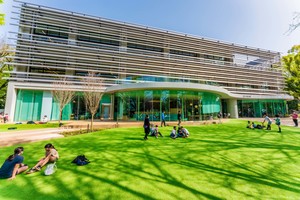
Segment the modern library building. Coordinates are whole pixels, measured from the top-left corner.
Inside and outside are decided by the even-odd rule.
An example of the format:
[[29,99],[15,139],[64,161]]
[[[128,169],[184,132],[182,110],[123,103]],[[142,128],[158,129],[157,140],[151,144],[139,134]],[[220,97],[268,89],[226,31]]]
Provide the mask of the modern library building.
[[15,51],[14,60],[11,64],[15,69],[10,73],[5,110],[9,115],[11,121],[20,121],[39,120],[46,114],[50,120],[58,120],[58,106],[53,97],[51,91],[55,90],[54,83],[63,78],[71,84],[70,89],[76,91],[76,97],[63,109],[63,119],[83,120],[90,117],[84,101],[82,79],[89,79],[88,72],[93,72],[102,84],[100,89],[104,94],[95,117],[102,120],[142,121],[147,113],[152,121],[159,121],[161,112],[165,111],[167,121],[177,120],[177,112],[181,111],[183,119],[189,121],[195,121],[206,120],[216,116],[220,112],[233,118],[246,117],[262,117],[263,113],[267,113],[271,116],[277,114],[283,115],[287,113],[286,101],[294,99],[284,91],[284,79],[281,72],[278,68],[281,58],[280,53],[206,38],[122,22],[42,6],[28,3],[20,3],[15,6],[16,11],[15,24],[19,28],[15,33]]

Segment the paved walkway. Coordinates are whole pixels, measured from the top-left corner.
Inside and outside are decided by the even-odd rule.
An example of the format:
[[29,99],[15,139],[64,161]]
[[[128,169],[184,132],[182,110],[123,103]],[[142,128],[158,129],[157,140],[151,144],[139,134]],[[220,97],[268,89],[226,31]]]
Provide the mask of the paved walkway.
[[[59,133],[81,129],[87,129],[89,121],[69,121],[65,127],[57,128],[48,128],[44,129],[26,130],[21,131],[13,130],[0,133],[0,147],[7,146],[15,145],[16,144],[25,143],[43,140],[47,140],[55,138],[65,137]],[[143,122],[121,122],[101,121],[94,122],[94,129],[101,129],[119,127],[142,127]],[[217,120],[213,121],[187,121],[181,123],[184,125],[198,125],[212,123],[217,123]],[[281,118],[282,125],[295,126],[291,118]],[[262,122],[264,118],[242,118],[246,121],[249,120],[251,121]],[[166,122],[170,126],[177,125],[177,122]],[[156,124],[160,124],[160,122],[153,122]],[[222,119],[223,121],[228,119]]]
[[1,132],[0,135],[0,147],[7,146],[15,145],[16,144],[25,143],[43,140],[48,140],[48,139],[64,137],[63,135],[59,134],[60,133],[67,130],[59,128],[48,128],[46,129],[24,130],[20,131],[13,131]]

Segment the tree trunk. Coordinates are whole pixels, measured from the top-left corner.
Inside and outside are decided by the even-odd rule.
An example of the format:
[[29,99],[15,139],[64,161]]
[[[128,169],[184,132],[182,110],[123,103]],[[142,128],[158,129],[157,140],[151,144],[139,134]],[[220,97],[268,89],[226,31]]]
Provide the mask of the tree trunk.
[[59,127],[61,127],[61,123],[62,115],[62,110],[60,110],[59,117]]
[[91,130],[93,133],[93,126],[94,114],[92,112],[91,121]]

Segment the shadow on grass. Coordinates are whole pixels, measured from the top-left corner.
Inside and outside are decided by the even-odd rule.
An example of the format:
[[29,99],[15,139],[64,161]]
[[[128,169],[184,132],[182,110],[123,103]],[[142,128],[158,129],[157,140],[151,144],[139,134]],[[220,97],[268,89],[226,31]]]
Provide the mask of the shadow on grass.
[[[284,135],[279,135],[273,132],[254,132],[227,127],[218,126],[206,128],[190,127],[191,138],[184,139],[180,138],[173,140],[167,137],[157,139],[151,138],[147,141],[142,141],[143,135],[139,129],[113,130],[61,139],[52,140],[60,153],[61,157],[58,163],[58,170],[53,176],[45,177],[40,173],[25,176],[20,175],[18,184],[6,183],[0,187],[1,192],[0,197],[11,199],[19,199],[21,194],[26,199],[222,199],[226,198],[241,199],[249,197],[256,199],[275,198],[277,194],[293,194],[293,197],[300,197],[300,184],[294,176],[294,172],[286,167],[300,164],[298,160],[300,147],[298,145],[299,138],[292,133]],[[26,159],[30,160],[30,165],[34,164],[42,154],[44,142],[26,144],[32,151],[24,154]],[[77,166],[70,163],[78,154],[85,154],[92,162],[86,166]],[[165,128],[162,135],[167,135],[171,129]],[[246,185],[250,190],[244,190],[238,185]],[[222,128],[226,131],[218,134],[218,128]],[[6,192],[2,192],[5,187],[11,188]],[[229,197],[221,192],[225,190]],[[291,142],[289,138],[296,138]]]

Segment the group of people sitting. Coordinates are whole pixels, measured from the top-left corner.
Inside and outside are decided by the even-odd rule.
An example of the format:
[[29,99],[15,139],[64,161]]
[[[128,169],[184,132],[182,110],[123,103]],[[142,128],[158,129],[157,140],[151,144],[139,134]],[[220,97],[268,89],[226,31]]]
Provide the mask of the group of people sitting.
[[[175,139],[179,137],[184,138],[190,137],[189,136],[189,131],[185,128],[182,126],[178,126],[178,130],[176,126],[174,126],[172,132],[171,130],[170,137],[173,139]],[[149,135],[158,138],[158,136],[163,137],[163,136],[159,130],[158,129],[158,125],[150,124],[150,131]]]
[[185,138],[189,137],[189,131],[187,129],[182,126],[178,126],[178,130],[176,126],[174,126],[172,132],[171,130],[170,137],[173,139],[175,139],[179,137]]
[[[18,147],[14,150],[14,154],[10,155],[5,161],[1,167],[0,170],[0,178],[5,178],[9,180],[13,180],[16,176],[17,175],[27,170],[28,166],[27,165],[23,163],[24,159],[22,155],[24,151],[24,147]],[[39,160],[37,164],[26,172],[26,174],[28,174],[39,171],[48,163],[52,163],[56,162],[59,158],[59,155],[57,151],[54,146],[50,143],[49,143],[45,145],[45,157]]]
[[[262,123],[262,125],[258,124],[253,123],[255,122],[248,121],[247,126],[246,128],[255,129],[255,128],[259,129],[263,129],[265,127],[264,124],[266,121],[267,125],[266,130],[271,130],[271,126],[272,122],[271,118],[266,114],[264,114],[264,119]],[[281,132],[281,122],[280,118],[278,114],[276,114],[274,119],[275,123],[278,127],[278,132],[282,133]]]

